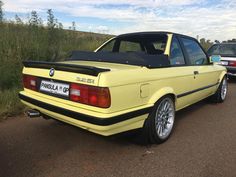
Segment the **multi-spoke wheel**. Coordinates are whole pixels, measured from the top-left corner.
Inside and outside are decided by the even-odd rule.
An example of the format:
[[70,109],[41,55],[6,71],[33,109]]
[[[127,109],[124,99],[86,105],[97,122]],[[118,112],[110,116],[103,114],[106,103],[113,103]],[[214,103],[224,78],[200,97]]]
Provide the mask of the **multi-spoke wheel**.
[[160,139],[164,139],[170,135],[168,134],[170,134],[174,124],[175,113],[174,104],[171,98],[167,97],[160,102],[160,103],[156,111],[155,120],[156,133]]
[[221,103],[226,99],[228,88],[227,79],[226,75],[222,80],[216,92],[212,97],[212,101],[216,103]]
[[154,108],[145,122],[143,129],[143,139],[144,139],[146,143],[156,143],[158,144],[163,142],[167,140],[169,137],[173,129],[175,118],[175,107],[173,98],[170,96],[166,96],[162,98],[156,103]]
[[221,99],[224,100],[225,100],[227,93],[227,80],[225,77],[222,82],[221,91]]

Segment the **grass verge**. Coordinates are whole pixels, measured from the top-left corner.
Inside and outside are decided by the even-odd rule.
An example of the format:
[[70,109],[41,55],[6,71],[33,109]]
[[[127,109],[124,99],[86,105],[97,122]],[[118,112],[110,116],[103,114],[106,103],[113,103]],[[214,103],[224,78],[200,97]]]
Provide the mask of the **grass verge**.
[[0,91],[0,121],[6,119],[8,117],[16,116],[17,115],[22,113],[25,107],[24,106],[20,101],[18,97],[18,93],[20,89],[21,90],[20,88],[11,88],[13,89],[3,90],[5,91]]

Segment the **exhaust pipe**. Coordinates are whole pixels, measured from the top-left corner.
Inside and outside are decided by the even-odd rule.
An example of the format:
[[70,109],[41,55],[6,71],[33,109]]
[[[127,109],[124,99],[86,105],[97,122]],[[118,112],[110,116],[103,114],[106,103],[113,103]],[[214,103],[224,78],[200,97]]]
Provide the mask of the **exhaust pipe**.
[[35,110],[29,110],[26,112],[28,117],[30,118],[34,118],[42,116],[41,115],[41,113],[39,111]]

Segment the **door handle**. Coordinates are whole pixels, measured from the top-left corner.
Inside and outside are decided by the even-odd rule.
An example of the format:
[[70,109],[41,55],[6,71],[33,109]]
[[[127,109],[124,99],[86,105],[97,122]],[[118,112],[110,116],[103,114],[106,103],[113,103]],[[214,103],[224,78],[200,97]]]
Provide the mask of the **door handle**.
[[194,75],[196,75],[200,73],[198,71],[194,71]]

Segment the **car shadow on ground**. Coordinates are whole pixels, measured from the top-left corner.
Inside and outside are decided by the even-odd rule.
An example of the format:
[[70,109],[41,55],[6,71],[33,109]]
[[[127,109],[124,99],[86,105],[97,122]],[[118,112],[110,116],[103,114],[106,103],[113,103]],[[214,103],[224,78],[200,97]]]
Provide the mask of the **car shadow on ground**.
[[[73,132],[73,136],[78,136],[79,139],[86,139],[88,142],[89,138],[92,142],[97,142],[99,141],[105,143],[109,143],[118,145],[122,146],[131,144],[136,145],[146,146],[147,144],[139,139],[142,129],[137,129],[125,132],[110,136],[105,137],[105,136],[98,135],[88,131],[59,121],[53,120],[51,127],[52,126],[60,127],[60,129],[70,129],[70,132]],[[176,125],[174,126],[178,126],[179,122],[184,119],[189,118],[191,117],[187,116],[191,113],[192,114],[202,108],[203,106],[209,104],[207,103],[208,101],[207,100],[203,100],[199,102],[184,109],[177,112],[176,115]],[[50,135],[52,133],[49,133],[47,129],[45,132]],[[60,131],[64,131],[66,130],[62,130]],[[52,139],[54,138],[53,136]]]

